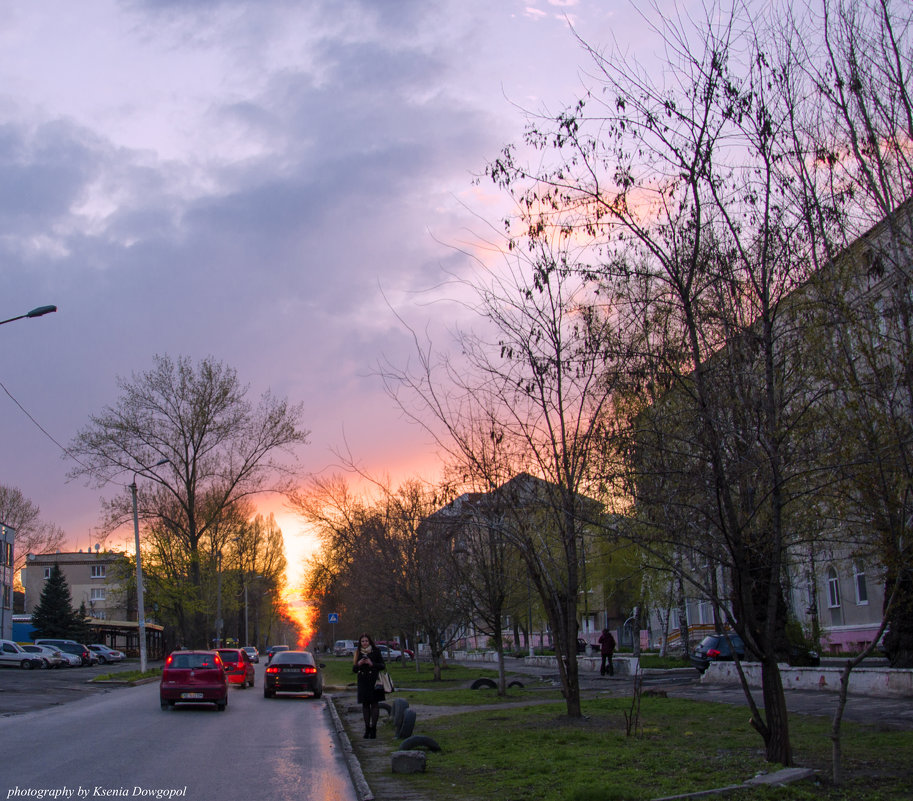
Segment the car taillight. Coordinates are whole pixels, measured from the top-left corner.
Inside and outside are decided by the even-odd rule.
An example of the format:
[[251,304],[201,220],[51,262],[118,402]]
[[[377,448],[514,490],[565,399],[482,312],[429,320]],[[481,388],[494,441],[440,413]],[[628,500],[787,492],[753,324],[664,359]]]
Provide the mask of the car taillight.
[[169,654],[167,658],[166,659],[165,665],[166,667],[170,667],[173,661],[173,655]]
[[266,668],[266,673],[270,674],[274,674],[279,673],[279,668],[275,666],[271,666]]
[[307,666],[303,668],[303,672],[306,674],[315,674],[317,671],[316,667],[311,666]]
[[719,656],[720,656],[721,652],[719,650],[715,649],[711,649],[706,652],[706,656],[711,658],[715,658]]

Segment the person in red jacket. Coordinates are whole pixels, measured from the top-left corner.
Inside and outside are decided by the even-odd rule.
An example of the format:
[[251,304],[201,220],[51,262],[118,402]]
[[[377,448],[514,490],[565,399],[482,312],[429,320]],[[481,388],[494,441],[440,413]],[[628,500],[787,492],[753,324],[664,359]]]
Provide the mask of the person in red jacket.
[[598,640],[600,646],[601,660],[600,675],[605,676],[607,672],[609,676],[614,676],[614,669],[612,663],[613,654],[616,647],[616,642],[612,634],[608,628],[604,628]]

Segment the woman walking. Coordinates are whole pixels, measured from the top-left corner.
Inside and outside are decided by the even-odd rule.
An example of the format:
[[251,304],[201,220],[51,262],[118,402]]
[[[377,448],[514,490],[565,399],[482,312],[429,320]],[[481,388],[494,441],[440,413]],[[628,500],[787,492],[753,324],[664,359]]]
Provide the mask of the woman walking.
[[383,657],[370,635],[365,633],[360,636],[359,645],[353,656],[353,670],[357,675],[357,699],[362,705],[365,727],[364,738],[372,739],[376,738],[376,729],[379,716],[379,704],[385,697],[384,689],[378,684],[378,678],[380,671],[386,669]]

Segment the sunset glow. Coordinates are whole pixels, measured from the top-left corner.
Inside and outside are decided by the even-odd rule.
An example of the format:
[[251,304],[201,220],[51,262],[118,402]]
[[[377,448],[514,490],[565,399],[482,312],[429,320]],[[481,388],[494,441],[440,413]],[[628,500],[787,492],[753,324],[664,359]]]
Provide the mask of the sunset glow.
[[302,597],[302,590],[298,587],[289,587],[282,593],[282,610],[285,615],[296,624],[298,631],[297,646],[300,650],[308,647],[316,630],[316,621],[317,611],[308,600]]

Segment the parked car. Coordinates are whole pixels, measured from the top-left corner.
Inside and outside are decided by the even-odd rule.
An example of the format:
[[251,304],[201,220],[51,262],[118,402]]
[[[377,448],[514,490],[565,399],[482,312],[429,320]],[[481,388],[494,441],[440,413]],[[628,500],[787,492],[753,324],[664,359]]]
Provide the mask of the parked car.
[[334,644],[333,653],[337,656],[350,656],[354,655],[356,645],[354,640],[342,639],[344,640],[337,640]]
[[228,684],[225,670],[219,655],[216,651],[203,651],[183,650],[173,652],[166,658],[162,671],[160,682],[160,705],[163,710],[171,709],[178,703],[214,703],[219,711],[224,711],[228,703]]
[[[83,663],[81,654],[77,653],[71,653],[58,649],[64,660],[63,667],[81,667]],[[53,646],[44,646],[47,647],[55,647]]]
[[112,649],[103,644],[89,644],[88,648],[96,654],[99,662],[103,664],[112,663],[123,661],[126,657],[124,653],[118,650]]
[[20,646],[24,651],[34,654],[42,660],[42,667],[47,669],[56,668],[69,664],[62,651],[52,646],[29,644],[24,644]]
[[252,663],[259,663],[259,652],[257,648],[253,646],[246,646],[242,648],[248,655]]
[[229,684],[240,684],[241,688],[254,687],[255,669],[245,650],[238,648],[221,648],[217,650],[223,664]]
[[790,645],[789,647],[787,660],[789,665],[795,667],[820,667],[820,657],[817,651],[811,649],[804,645]]
[[407,659],[412,659],[411,652],[405,652],[385,644],[378,644],[378,647],[382,654],[385,661],[397,660],[401,659],[404,654],[404,652]]
[[[414,653],[411,649],[405,648],[401,648],[400,644],[394,641],[380,641],[375,644],[383,650],[382,646],[386,646],[389,650],[391,654],[390,658],[398,660],[403,653],[407,659],[414,659]],[[386,659],[388,658],[385,651],[384,654]]]
[[0,665],[17,667],[25,669],[40,668],[43,664],[41,657],[37,655],[29,653],[16,643],[10,640],[0,640]]
[[73,640],[65,639],[57,639],[41,638],[34,641],[36,645],[51,645],[67,653],[76,654],[80,656],[82,665],[95,665],[99,661],[97,655],[86,646]]
[[305,651],[297,651],[287,650],[275,655],[266,670],[264,684],[264,698],[273,698],[277,692],[310,693],[315,698],[320,698],[323,691],[323,676],[321,670],[326,665],[317,663],[312,653]]
[[267,664],[270,664],[273,658],[277,653],[289,650],[289,646],[285,645],[275,645],[268,648],[267,653]]
[[723,634],[712,634],[704,637],[690,655],[691,663],[702,675],[712,661],[733,661],[733,653],[737,654],[740,660],[745,658],[745,649],[744,644],[740,637],[733,632]]

